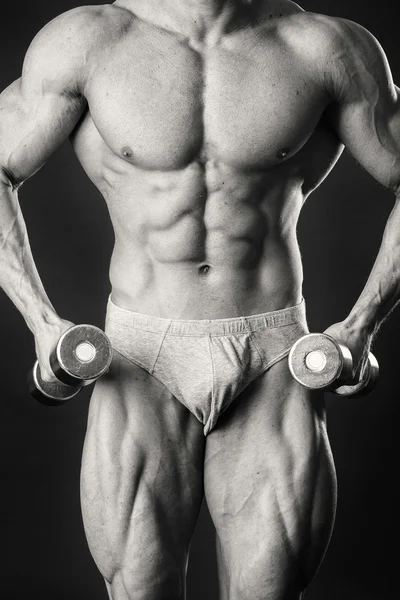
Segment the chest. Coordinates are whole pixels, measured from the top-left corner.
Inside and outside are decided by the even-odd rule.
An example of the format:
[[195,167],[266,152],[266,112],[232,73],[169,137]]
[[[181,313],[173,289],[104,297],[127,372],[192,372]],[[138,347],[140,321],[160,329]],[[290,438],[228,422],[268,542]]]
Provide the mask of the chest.
[[291,52],[274,40],[264,40],[257,36],[236,37],[225,43],[203,50],[195,50],[186,42],[164,32],[128,36],[111,48],[105,49],[92,72],[86,91],[91,119],[100,135],[113,152],[124,157],[140,167],[152,169],[170,169],[181,168],[195,159],[217,159],[238,168],[261,168],[275,163],[297,152],[309,138],[319,119],[324,107],[323,94],[306,69],[301,66]]

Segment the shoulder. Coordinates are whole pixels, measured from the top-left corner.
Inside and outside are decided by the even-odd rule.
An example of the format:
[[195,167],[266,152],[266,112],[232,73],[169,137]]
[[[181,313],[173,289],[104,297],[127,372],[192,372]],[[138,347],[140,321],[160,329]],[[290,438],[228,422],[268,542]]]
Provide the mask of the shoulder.
[[315,43],[315,47],[322,51],[324,57],[333,53],[333,58],[340,54],[348,53],[350,58],[364,52],[378,52],[382,50],[376,38],[368,30],[358,23],[343,18],[335,17],[312,13],[303,13],[297,16],[299,26],[301,25],[302,33],[306,36],[304,41],[309,42],[310,49]]
[[358,23],[342,18],[307,12],[302,12],[290,17],[287,22],[286,33],[286,38],[302,56],[319,69],[324,76],[331,73],[336,77],[349,77],[351,69],[358,71],[367,67],[369,72],[376,67],[378,76],[382,68],[387,66],[386,56],[380,44],[373,34]]
[[262,10],[259,16],[262,29],[268,34],[271,28],[276,35],[284,45],[289,47],[299,55],[303,54],[310,58],[318,55],[327,56],[333,51],[343,49],[344,45],[349,46],[354,42],[354,38],[363,31],[368,34],[363,28],[355,23],[343,19],[306,11],[294,2],[286,0],[272,0],[272,2],[262,3]]
[[40,53],[42,51],[50,55],[50,50],[60,51],[65,53],[74,51],[78,54],[80,50],[85,48],[92,43],[91,35],[96,32],[104,18],[104,11],[102,7],[90,6],[83,6],[68,11],[54,18],[41,29],[34,38],[28,50]]
[[292,43],[309,54],[313,55],[319,52],[325,57],[334,52],[341,52],[369,46],[373,46],[377,43],[372,34],[359,24],[349,20],[337,17],[333,17],[321,14],[300,10],[287,15],[283,21],[280,30],[281,34],[287,42]]
[[368,79],[374,79],[378,85],[390,85],[391,78],[389,66],[384,52],[380,44],[373,34],[356,22],[341,18],[303,11],[297,11],[284,19],[279,30],[279,37],[297,60],[301,62],[320,82],[331,95],[338,97],[345,86],[353,86],[354,90],[361,81],[365,87],[368,83]]
[[98,6],[82,6],[68,11],[56,17],[42,28],[33,39],[27,51],[23,68],[23,76],[41,76],[43,80],[49,76],[68,79],[73,77],[80,78],[90,65],[90,61],[104,44],[121,35],[121,31],[126,30],[134,16],[112,5],[100,5]]

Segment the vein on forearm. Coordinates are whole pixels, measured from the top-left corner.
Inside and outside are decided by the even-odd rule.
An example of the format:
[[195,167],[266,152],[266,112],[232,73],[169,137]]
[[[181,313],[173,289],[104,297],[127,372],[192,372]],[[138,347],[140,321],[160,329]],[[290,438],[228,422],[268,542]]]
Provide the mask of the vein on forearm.
[[34,324],[51,312],[52,307],[44,289],[33,259],[25,223],[15,190],[11,191],[9,186],[4,185],[0,193],[0,285],[20,311],[31,329],[36,326]]
[[375,262],[367,282],[350,315],[350,321],[364,321],[368,328],[376,330],[390,314],[400,300],[400,199],[398,199],[390,215],[385,228],[381,245]]

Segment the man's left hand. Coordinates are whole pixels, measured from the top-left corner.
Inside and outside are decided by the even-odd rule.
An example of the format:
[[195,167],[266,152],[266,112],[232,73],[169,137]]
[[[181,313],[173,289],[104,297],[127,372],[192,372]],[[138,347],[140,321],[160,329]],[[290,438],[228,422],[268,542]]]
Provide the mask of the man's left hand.
[[358,382],[364,371],[371,346],[373,336],[370,331],[360,328],[349,327],[349,325],[344,321],[334,324],[324,331],[324,333],[330,336],[350,350],[353,360],[353,368],[352,375],[354,380]]

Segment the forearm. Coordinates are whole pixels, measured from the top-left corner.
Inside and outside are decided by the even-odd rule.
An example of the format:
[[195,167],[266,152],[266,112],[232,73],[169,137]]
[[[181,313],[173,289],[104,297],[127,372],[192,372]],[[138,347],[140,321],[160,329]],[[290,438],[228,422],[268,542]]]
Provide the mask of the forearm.
[[19,204],[16,190],[5,181],[0,181],[0,285],[22,315],[31,331],[35,333],[44,325],[56,319],[55,311],[45,291],[34,262],[28,238],[26,227]]
[[375,262],[365,287],[346,320],[346,325],[351,329],[357,330],[362,329],[372,335],[379,327],[400,300],[400,195],[398,195],[395,205],[390,215],[386,225],[381,245]]

